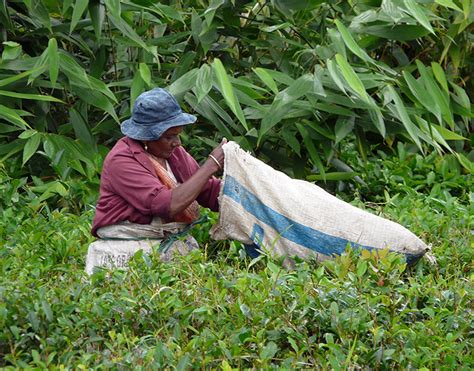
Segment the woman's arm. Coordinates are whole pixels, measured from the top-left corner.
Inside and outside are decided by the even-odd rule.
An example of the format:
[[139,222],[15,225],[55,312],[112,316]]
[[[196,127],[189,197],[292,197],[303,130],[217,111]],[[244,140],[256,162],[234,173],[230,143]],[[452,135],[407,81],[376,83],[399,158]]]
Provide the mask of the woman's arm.
[[213,174],[220,170],[223,166],[224,154],[222,147],[227,141],[225,138],[219,145],[219,146],[214,149],[211,154],[219,162],[220,166],[210,157],[207,160],[191,177],[177,187],[172,190],[170,207],[169,212],[170,216],[172,217],[184,210],[197,198]]

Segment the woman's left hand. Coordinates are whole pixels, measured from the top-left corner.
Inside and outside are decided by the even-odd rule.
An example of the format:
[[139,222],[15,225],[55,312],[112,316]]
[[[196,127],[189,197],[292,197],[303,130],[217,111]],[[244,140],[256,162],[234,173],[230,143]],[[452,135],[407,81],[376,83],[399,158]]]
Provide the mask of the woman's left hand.
[[223,169],[224,165],[224,152],[222,148],[223,145],[227,143],[227,139],[223,138],[221,142],[211,153],[208,160],[209,161],[213,162],[216,167],[216,172]]

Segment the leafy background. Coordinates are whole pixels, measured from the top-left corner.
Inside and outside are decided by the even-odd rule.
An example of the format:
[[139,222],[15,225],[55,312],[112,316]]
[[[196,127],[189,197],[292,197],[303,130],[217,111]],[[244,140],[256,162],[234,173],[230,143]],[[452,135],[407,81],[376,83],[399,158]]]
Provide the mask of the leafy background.
[[[189,366],[203,354],[202,366],[241,367],[279,365],[291,367],[338,366],[432,367],[472,364],[468,335],[473,332],[467,308],[472,288],[472,243],[468,240],[472,223],[472,94],[474,6],[470,0],[321,1],[285,0],[137,1],[100,0],[1,0],[0,5],[0,188],[2,192],[1,265],[6,281],[0,287],[1,352],[7,365],[47,367],[62,364],[83,365],[144,364]],[[180,265],[165,267],[156,261],[137,258],[138,270],[112,275],[112,282],[99,278],[90,286],[83,283],[82,269],[103,158],[120,134],[119,123],[130,116],[130,108],[139,93],[157,86],[169,88],[187,111],[197,113],[200,121],[184,133],[183,142],[199,160],[224,136],[290,176],[316,182],[339,196],[406,225],[434,245],[440,267],[433,271],[423,264],[408,273],[395,256],[364,257],[367,267],[351,254],[322,267],[302,264],[295,272],[277,272],[278,262],[266,259],[253,263],[243,259],[240,245],[231,241],[221,245],[210,242],[205,232],[194,232],[210,253],[189,258],[189,284],[176,282],[177,292],[195,291],[196,299],[172,298],[172,310],[155,313],[144,305],[156,297],[153,287],[170,286],[164,277],[174,276]],[[229,317],[217,317],[214,327],[223,329],[239,318],[231,332],[248,334],[228,338],[209,335],[204,324],[215,319],[215,308],[206,302],[206,286],[222,300],[231,285],[238,287],[227,303],[220,306]],[[322,295],[317,303],[303,298],[296,306],[300,312],[283,324],[266,327],[286,311],[292,296],[302,290],[315,290]],[[368,300],[367,312],[383,315],[383,327],[373,318],[355,328],[342,318],[365,317],[353,311],[354,297]],[[258,308],[269,302],[268,320],[252,317],[245,308]],[[272,293],[276,282],[283,284],[281,296],[267,301],[256,293]],[[149,318],[168,318],[170,329],[161,333],[162,320],[147,326]],[[240,278],[256,290],[239,290]],[[128,312],[143,313],[137,323]],[[216,274],[227,278],[221,282],[208,278]],[[148,273],[133,280],[134,274],[144,269]],[[393,277],[379,287],[382,275]],[[64,297],[71,297],[69,305],[60,305]],[[393,293],[383,300],[382,288]],[[151,289],[139,296],[139,287]]]

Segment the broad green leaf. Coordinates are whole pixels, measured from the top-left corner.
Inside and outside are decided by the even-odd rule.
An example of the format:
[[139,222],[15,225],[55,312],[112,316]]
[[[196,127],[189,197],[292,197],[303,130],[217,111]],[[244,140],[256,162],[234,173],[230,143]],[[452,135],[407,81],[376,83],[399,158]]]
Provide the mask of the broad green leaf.
[[122,32],[123,36],[127,38],[131,43],[142,48],[147,51],[150,51],[147,45],[132,27],[124,20],[122,18],[111,15],[109,15],[109,19],[114,25],[116,27]]
[[289,145],[292,150],[300,157],[301,157],[301,147],[300,143],[296,137],[294,130],[283,129],[281,133],[287,145]]
[[20,43],[9,41],[5,41],[2,43],[3,45],[2,60],[6,61],[7,60],[14,60],[18,58],[21,54],[22,50],[22,47]]
[[30,84],[47,69],[48,49],[46,48],[40,56],[41,57],[37,58],[35,63],[32,69],[36,71],[32,73],[31,74],[28,80],[28,84]]
[[90,83],[92,89],[97,91],[101,93],[110,99],[110,101],[115,102],[113,103],[118,103],[117,99],[114,94],[106,84],[100,80],[92,76],[88,76]]
[[415,1],[416,0],[404,0],[405,7],[406,7],[410,15],[411,15],[425,28],[430,32],[434,35],[435,33],[430,23],[423,10],[423,8],[418,5]]
[[355,121],[355,116],[350,116],[352,117],[339,117],[336,123],[335,128],[335,143],[337,144],[349,134],[353,130]]
[[324,124],[316,122],[317,121],[312,120],[312,121],[305,119],[301,120],[306,126],[310,127],[319,134],[331,140],[331,141],[335,141],[335,135],[329,130],[325,128]]
[[75,0],[73,8],[73,12],[71,20],[70,28],[70,32],[71,34],[74,30],[77,24],[81,18],[84,12],[88,6],[89,0]]
[[96,38],[99,42],[101,35],[102,29],[105,16],[104,5],[98,0],[90,0],[88,8],[91,19],[92,24]]
[[356,55],[363,60],[370,63],[374,63],[374,61],[356,42],[352,36],[350,32],[344,25],[344,24],[337,19],[335,19],[335,23],[342,37],[344,42],[349,49]]
[[87,124],[79,112],[73,108],[69,112],[70,121],[74,130],[76,138],[77,138],[88,145],[92,147],[96,144],[93,137]]
[[406,41],[413,40],[426,36],[429,32],[425,27],[417,25],[378,25],[372,25],[364,28],[364,30],[367,34],[376,36],[378,38],[384,38],[390,40]]
[[145,83],[139,73],[135,73],[132,82],[130,89],[130,106],[133,107],[136,99],[139,95],[145,91]]
[[147,64],[145,63],[140,63],[139,66],[139,71],[141,76],[143,80],[148,86],[149,88],[152,84],[151,77],[151,72]]
[[339,89],[346,95],[346,91],[343,83],[339,76],[339,74],[333,60],[327,60],[327,65],[329,74],[332,79]]
[[27,5],[28,11],[32,21],[37,24],[40,24],[45,27],[51,32],[52,32],[50,19],[48,10],[45,6],[42,0],[22,0]]
[[258,144],[260,143],[264,135],[273,127],[282,120],[292,107],[292,105],[297,99],[311,91],[313,87],[313,75],[306,74],[294,81],[289,87],[277,94],[275,98],[263,119],[260,126]]
[[221,120],[217,115],[212,108],[210,104],[208,104],[210,97],[206,95],[203,100],[198,104],[196,97],[191,94],[186,94],[185,99],[193,108],[197,112],[215,126],[221,135],[229,140],[233,140],[233,136],[228,128]]
[[226,112],[224,108],[219,105],[211,96],[207,95],[200,104],[205,104],[209,106],[211,110],[221,118],[223,119],[226,124],[234,129],[234,130],[243,135],[245,129],[240,125],[234,122],[234,121],[230,115]]
[[42,193],[39,198],[39,202],[44,201],[50,198],[56,194],[63,197],[67,196],[68,192],[67,190],[61,182],[57,180],[56,180],[43,185],[45,186],[37,187],[31,187],[32,190],[36,192],[42,192]]
[[61,9],[62,15],[65,15],[69,8],[72,6],[73,0],[64,0],[62,3],[62,7]]
[[259,67],[260,68],[269,74],[275,81],[285,85],[288,86],[292,84],[294,80],[293,78],[286,74],[282,72],[276,70],[263,68]]
[[195,88],[197,100],[197,103],[200,103],[204,98],[208,94],[212,87],[212,78],[211,69],[208,64],[203,64],[200,68],[198,74]]
[[443,119],[450,125],[451,129],[453,129],[455,124],[453,118],[449,102],[448,96],[441,90],[436,82],[423,64],[423,63],[416,59],[417,66],[426,90],[433,100],[440,108]]
[[274,94],[278,94],[278,88],[275,81],[271,75],[265,69],[258,67],[253,69],[253,70],[266,86],[271,89],[271,90]]
[[15,125],[20,128],[25,129],[30,127],[27,122],[22,119],[18,112],[18,110],[15,110],[0,104],[0,119],[3,119]]
[[347,54],[345,44],[341,36],[341,35],[342,34],[335,29],[331,28],[329,29],[328,30],[328,36],[330,40],[331,48],[331,49],[335,50],[336,53],[340,54],[345,58],[347,59]]
[[87,89],[75,85],[71,85],[71,91],[77,94],[83,100],[87,103],[93,106],[97,107],[110,114],[118,124],[120,122],[112,104],[103,94],[95,90]]
[[39,145],[41,140],[41,135],[38,133],[36,133],[30,137],[25,144],[23,151],[23,155],[22,166],[24,166],[27,161],[31,158],[36,151]]
[[321,77],[322,77],[324,73],[323,69],[320,65],[316,65],[314,69],[313,91],[313,93],[322,97],[326,97],[327,95],[325,91],[323,86]]
[[32,69],[12,76],[7,78],[3,79],[0,80],[0,87],[5,86],[22,79],[34,73],[36,73],[42,69],[41,67],[37,67],[39,68]]
[[371,104],[371,102],[363,84],[355,72],[345,58],[341,54],[336,54],[335,58],[340,68],[342,74],[344,78],[354,92],[364,101],[369,104]]
[[121,12],[121,5],[120,0],[105,0],[105,5],[107,9],[107,11],[111,13],[112,16],[116,18],[120,18]]
[[184,23],[181,12],[177,9],[174,7],[160,3],[156,2],[158,3],[153,4],[152,6],[158,10],[160,14],[170,19],[176,20],[182,23]]
[[52,102],[65,103],[64,102],[54,97],[45,95],[34,94],[20,93],[0,90],[0,95],[15,98],[26,99],[30,100],[47,101]]
[[416,80],[411,74],[406,71],[402,71],[403,75],[407,83],[410,90],[419,103],[421,103],[426,109],[434,114],[438,119],[441,122],[442,117],[440,108],[436,102],[434,102],[426,92],[426,89],[423,84]]
[[455,101],[464,108],[471,112],[471,105],[469,97],[465,90],[459,86],[454,83],[450,83],[451,87],[452,87],[456,94],[454,96]]
[[455,155],[462,166],[472,174],[473,172],[474,174],[474,162],[470,161],[464,154],[460,153],[455,153]]
[[264,27],[261,28],[261,31],[270,33],[281,29],[289,29],[291,26],[291,24],[287,22],[283,22],[285,23],[281,23],[281,24]]
[[349,117],[353,116],[354,112],[353,111],[343,107],[336,105],[331,102],[332,103],[326,103],[322,102],[324,103],[318,103],[314,105],[314,108],[319,111],[319,110],[322,111],[334,114],[340,116],[345,116]]
[[28,139],[33,136],[37,134],[38,132],[38,131],[33,129],[29,129],[24,131],[18,136],[18,138],[23,139]]
[[67,76],[71,84],[88,89],[92,89],[92,85],[86,72],[72,56],[60,50],[59,55],[59,63],[61,71]]
[[51,38],[48,43],[48,54],[49,70],[50,80],[53,87],[53,89],[55,85],[58,77],[59,71],[59,60],[57,42],[55,38]]
[[445,140],[468,140],[468,139],[454,132],[449,130],[442,126],[433,124],[433,125],[440,134]]
[[390,93],[395,104],[396,111],[398,114],[398,118],[403,124],[409,135],[417,145],[422,152],[423,150],[420,141],[417,134],[416,127],[410,118],[403,102],[399,95],[391,85],[388,85],[387,88]]
[[312,139],[309,134],[307,130],[302,124],[298,123],[297,122],[296,126],[301,135],[302,135],[303,141],[308,152],[310,156],[312,163],[318,168],[320,172],[323,177],[323,181],[326,173],[323,164],[314,144]]
[[469,19],[470,10],[472,5],[473,5],[471,0],[462,0],[463,10],[464,15],[464,19],[467,20]]
[[249,130],[243,113],[238,100],[234,92],[224,67],[221,61],[217,57],[213,63],[213,67],[215,74],[216,79],[226,103],[242,124],[247,131]]
[[368,110],[370,118],[379,132],[382,136],[384,139],[386,135],[386,129],[384,119],[381,110],[374,104],[374,108],[372,108]]
[[7,30],[11,31],[13,30],[13,26],[10,13],[7,5],[7,1],[2,0],[4,1],[0,1],[0,24],[4,25],[4,26]]
[[19,129],[18,127],[7,124],[0,123],[0,134],[2,134],[14,132],[19,131]]
[[431,65],[433,73],[436,79],[443,88],[448,95],[449,93],[449,89],[446,77],[444,71],[440,65],[440,64],[436,62],[432,62]]
[[438,131],[434,125],[429,123],[418,115],[415,115],[415,119],[418,124],[418,125],[422,131],[437,143],[441,144],[442,146],[448,150],[448,151],[453,152],[451,148],[444,138],[443,137]]
[[194,68],[183,75],[178,79],[171,84],[167,88],[168,91],[179,100],[180,96],[181,96],[186,92],[190,90],[195,86],[198,73],[198,69]]
[[464,12],[453,2],[455,1],[449,0],[435,0],[435,3],[439,4],[445,7],[450,8],[454,10],[456,10],[460,12]]
[[219,8],[225,3],[225,0],[211,0],[209,5],[203,14],[207,23],[208,24],[212,24],[216,11]]
[[[260,358],[264,360],[269,360],[273,358],[275,356],[279,349],[277,345],[277,344],[272,341],[271,341],[263,347],[260,353]],[[278,0],[281,2],[282,2],[282,0]]]

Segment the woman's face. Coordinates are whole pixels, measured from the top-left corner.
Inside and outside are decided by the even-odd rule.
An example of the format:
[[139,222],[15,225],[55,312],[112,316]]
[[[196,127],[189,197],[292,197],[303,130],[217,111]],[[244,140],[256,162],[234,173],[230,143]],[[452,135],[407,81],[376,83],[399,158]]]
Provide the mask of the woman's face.
[[173,127],[164,132],[160,138],[160,139],[153,141],[149,141],[145,142],[148,147],[148,151],[155,156],[161,158],[168,159],[172,153],[175,148],[181,145],[179,134],[183,131],[182,126],[176,126],[178,127]]

